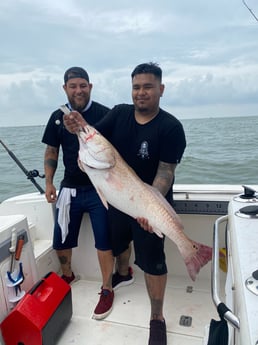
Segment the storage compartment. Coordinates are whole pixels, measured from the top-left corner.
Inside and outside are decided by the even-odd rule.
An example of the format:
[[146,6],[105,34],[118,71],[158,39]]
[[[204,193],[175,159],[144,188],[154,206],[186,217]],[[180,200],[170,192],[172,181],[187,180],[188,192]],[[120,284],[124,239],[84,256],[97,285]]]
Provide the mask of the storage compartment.
[[5,345],[15,345],[19,344],[30,345],[55,345],[59,337],[71,318],[72,314],[72,304],[71,287],[54,272],[50,272],[47,276],[40,280],[33,287],[16,306],[1,324],[1,330]]
[[[10,216],[0,216],[0,281],[1,279],[0,288],[0,298],[1,302],[0,315],[0,323],[14,307],[21,297],[37,282],[39,278],[29,233],[27,219],[24,215],[12,215]],[[17,241],[17,240],[21,235],[23,239],[23,246],[19,260],[16,260],[13,256],[13,265],[11,264],[12,260],[12,256],[10,249],[12,246],[12,238]],[[19,283],[19,276],[20,278],[21,284],[16,284]]]

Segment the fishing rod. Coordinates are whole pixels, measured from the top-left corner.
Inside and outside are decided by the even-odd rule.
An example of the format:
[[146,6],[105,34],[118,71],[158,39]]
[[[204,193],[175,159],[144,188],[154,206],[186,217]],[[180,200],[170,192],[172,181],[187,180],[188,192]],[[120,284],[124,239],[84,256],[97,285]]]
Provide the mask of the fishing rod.
[[258,23],[258,18],[255,14],[253,10],[248,6],[245,0],[242,0],[242,1],[245,6],[249,11],[255,19]]
[[12,151],[8,149],[8,147],[4,144],[2,140],[0,140],[0,142],[10,156],[20,168],[24,173],[27,177],[34,185],[41,194],[44,194],[45,192],[42,188],[35,180],[36,177],[44,178],[46,176],[44,175],[40,175],[38,171],[38,170],[33,169],[35,170],[28,171],[19,160]]

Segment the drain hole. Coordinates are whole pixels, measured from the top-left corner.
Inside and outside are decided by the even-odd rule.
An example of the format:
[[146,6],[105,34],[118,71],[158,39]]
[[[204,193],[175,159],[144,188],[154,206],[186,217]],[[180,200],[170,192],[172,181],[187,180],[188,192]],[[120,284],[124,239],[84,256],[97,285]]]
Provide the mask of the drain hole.
[[193,317],[189,316],[182,315],[180,318],[179,324],[182,326],[189,327],[192,325],[192,318]]
[[193,287],[191,286],[187,286],[186,291],[188,293],[192,293],[193,291]]

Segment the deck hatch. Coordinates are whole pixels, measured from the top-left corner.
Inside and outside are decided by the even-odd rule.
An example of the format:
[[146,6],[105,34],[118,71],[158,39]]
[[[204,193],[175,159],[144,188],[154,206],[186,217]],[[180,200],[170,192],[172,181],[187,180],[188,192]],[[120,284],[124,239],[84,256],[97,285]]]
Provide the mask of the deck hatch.
[[182,326],[189,327],[192,325],[192,317],[190,316],[182,315],[180,318],[179,324]]

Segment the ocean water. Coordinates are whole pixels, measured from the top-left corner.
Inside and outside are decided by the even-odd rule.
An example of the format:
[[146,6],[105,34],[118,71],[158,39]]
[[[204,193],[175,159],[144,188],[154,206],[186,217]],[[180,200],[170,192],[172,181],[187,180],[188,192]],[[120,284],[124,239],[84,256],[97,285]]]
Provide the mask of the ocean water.
[[[258,116],[250,117],[238,117],[193,119],[181,120],[185,130],[187,142],[187,146],[182,160],[176,170],[176,183],[189,184],[258,184]],[[0,128],[0,139],[17,158],[27,171],[38,170],[40,174],[44,173],[43,163],[44,157],[45,145],[40,142],[44,131],[44,126],[28,126],[26,127],[4,127]],[[9,197],[25,193],[36,192],[36,188],[17,164],[0,143],[0,202]],[[63,169],[62,160],[60,159],[57,172],[55,178],[56,187],[58,188],[63,174]],[[44,189],[44,179],[36,178],[37,183]]]

